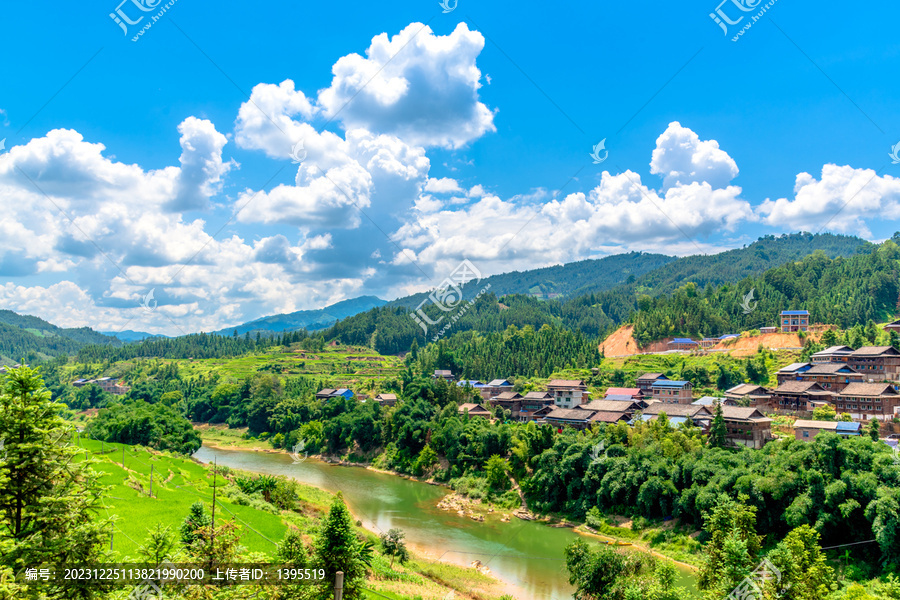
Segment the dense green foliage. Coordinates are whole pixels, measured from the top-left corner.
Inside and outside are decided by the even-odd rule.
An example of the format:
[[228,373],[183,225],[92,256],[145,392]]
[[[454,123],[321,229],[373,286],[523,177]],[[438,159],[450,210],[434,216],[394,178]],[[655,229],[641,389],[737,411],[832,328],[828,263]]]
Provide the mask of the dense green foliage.
[[100,494],[98,475],[83,462],[77,461],[78,448],[70,444],[73,431],[58,414],[62,406],[53,402],[36,371],[25,367],[12,370],[3,378],[0,396],[0,439],[4,442],[0,460],[0,592],[22,597],[45,593],[48,598],[89,598],[99,590],[75,581],[64,586],[57,582],[39,583],[18,594],[3,585],[4,574],[47,563],[103,562],[110,524],[99,518]]
[[[759,276],[749,277],[734,285],[700,288],[693,283],[684,284],[670,296],[651,297],[643,296],[637,300],[639,311],[633,316],[635,339],[642,344],[668,336],[714,336],[777,324],[777,315],[781,310],[802,308],[810,311],[811,322],[832,323],[844,329],[870,320],[883,321],[895,313],[900,295],[900,248],[890,239],[870,253],[850,257],[830,259],[820,251],[795,263],[789,263],[770,270]],[[743,306],[745,296],[754,289],[754,299],[746,305],[755,309],[747,314]]]
[[200,447],[201,441],[190,422],[179,412],[172,407],[162,404],[152,405],[140,400],[129,400],[100,410],[98,415],[87,428],[86,433],[94,439],[104,441],[147,446],[159,450],[167,450],[190,455]]

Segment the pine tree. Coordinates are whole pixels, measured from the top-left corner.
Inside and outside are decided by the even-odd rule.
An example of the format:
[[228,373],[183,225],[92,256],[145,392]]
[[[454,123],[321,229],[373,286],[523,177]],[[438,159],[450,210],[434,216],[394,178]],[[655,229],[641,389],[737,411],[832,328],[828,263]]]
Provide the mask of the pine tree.
[[873,418],[870,422],[868,426],[868,432],[870,436],[873,441],[878,442],[880,438],[880,424],[877,418]]
[[324,568],[326,575],[319,587],[318,596],[323,600],[332,596],[336,571],[344,572],[344,598],[351,600],[362,598],[362,586],[365,575],[365,567],[360,558],[361,545],[356,535],[352,518],[344,502],[342,493],[338,492],[330,508],[328,515],[322,523],[314,545],[316,568]]
[[726,438],[727,432],[727,428],[724,419],[721,402],[716,404],[716,409],[714,418],[710,430],[708,442],[710,446],[718,448],[724,448],[727,442]]
[[[99,517],[101,491],[97,473],[91,469],[89,461],[74,460],[81,450],[70,443],[73,432],[59,414],[64,405],[53,402],[36,369],[21,367],[10,371],[6,376],[0,400],[0,440],[4,441],[4,457],[0,458],[0,549],[0,572],[5,566],[16,571],[44,563],[73,563],[104,562],[112,523]],[[90,594],[90,590],[77,584],[64,590],[50,583],[28,592],[49,597],[83,597]]]

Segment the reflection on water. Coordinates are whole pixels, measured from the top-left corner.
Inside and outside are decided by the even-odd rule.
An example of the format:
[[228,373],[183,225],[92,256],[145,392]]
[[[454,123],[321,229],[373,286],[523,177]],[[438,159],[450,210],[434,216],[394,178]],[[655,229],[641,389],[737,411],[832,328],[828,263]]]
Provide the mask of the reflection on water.
[[[468,566],[473,560],[480,560],[499,578],[518,587],[520,600],[553,598],[560,600],[571,598],[572,591],[563,559],[565,546],[579,537],[574,531],[516,519],[502,524],[499,515],[489,515],[483,523],[435,507],[447,489],[361,468],[331,465],[311,458],[297,464],[288,454],[203,448],[193,455],[202,462],[212,462],[215,457],[218,464],[259,473],[287,476],[330,492],[341,491],[351,511],[370,530],[380,533],[394,527],[403,530],[410,545],[444,561]],[[681,573],[681,585],[693,585],[693,577],[686,571]]]

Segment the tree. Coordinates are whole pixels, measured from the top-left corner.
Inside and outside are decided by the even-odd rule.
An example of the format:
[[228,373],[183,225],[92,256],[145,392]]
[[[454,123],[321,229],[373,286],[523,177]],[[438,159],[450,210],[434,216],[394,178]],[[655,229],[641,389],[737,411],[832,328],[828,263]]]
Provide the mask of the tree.
[[834,580],[834,570],[826,564],[826,558],[819,545],[819,534],[810,525],[803,525],[791,531],[766,557],[777,568],[781,575],[780,580],[776,578],[766,582],[764,591],[771,593],[773,598],[783,589],[790,589],[790,598],[797,600],[818,600],[827,596],[836,586]]
[[163,527],[161,523],[157,523],[156,528],[148,529],[148,534],[146,540],[139,550],[140,556],[145,559],[148,563],[152,563],[155,567],[172,558],[176,550],[176,541],[170,527]]
[[815,407],[813,411],[812,419],[820,421],[834,421],[836,417],[836,412],[833,406],[825,404]]
[[718,448],[724,448],[727,443],[727,429],[724,418],[721,402],[716,404],[715,415],[710,430],[708,442],[710,446]]
[[380,535],[382,550],[385,555],[391,557],[390,567],[392,570],[394,559],[397,557],[402,565],[409,559],[409,554],[404,541],[405,535],[400,529],[392,528],[387,532]]
[[299,531],[290,527],[282,541],[280,542],[276,551],[276,557],[283,563],[293,567],[302,568],[308,564],[308,557],[306,549]]
[[344,502],[342,493],[338,491],[327,516],[322,523],[315,541],[315,566],[325,570],[325,578],[318,586],[318,597],[324,600],[331,597],[336,571],[344,571],[344,597],[348,600],[356,600],[362,597],[362,586],[365,575],[365,567],[360,558],[361,545],[355,533],[352,518]]
[[485,466],[485,473],[488,485],[493,490],[506,490],[509,486],[509,477],[508,479],[509,464],[507,460],[498,455],[492,455],[488,460]]
[[[0,549],[0,568],[20,569],[44,563],[74,563],[103,562],[107,557],[105,549],[112,522],[98,519],[101,491],[97,475],[90,467],[90,462],[75,460],[81,449],[71,444],[72,432],[59,414],[64,405],[53,402],[36,369],[21,366],[6,373],[0,398],[0,439],[4,440],[4,459],[0,459]],[[44,592],[51,597],[89,597],[99,589],[76,586],[61,590],[52,584],[46,584]]]
[[710,541],[705,545],[703,563],[699,572],[698,585],[700,589],[723,592],[727,595],[752,568],[761,547],[761,537],[756,532],[756,507],[743,504],[747,499],[744,495],[735,501],[724,494],[718,497],[712,510],[704,515],[704,530],[710,535]]
[[874,442],[878,442],[880,438],[880,424],[877,418],[872,418],[867,428],[869,435]]
[[211,521],[211,517],[206,511],[205,505],[200,500],[191,505],[188,516],[184,520],[180,529],[180,535],[182,544],[186,546],[191,546],[198,536],[197,531],[201,528],[210,525]]

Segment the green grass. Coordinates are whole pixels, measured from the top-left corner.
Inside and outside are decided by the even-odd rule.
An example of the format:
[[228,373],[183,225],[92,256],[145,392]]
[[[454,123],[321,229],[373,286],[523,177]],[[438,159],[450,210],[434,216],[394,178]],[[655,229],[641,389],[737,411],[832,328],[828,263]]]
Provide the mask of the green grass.
[[[125,469],[121,465],[123,444],[106,444],[82,438],[79,443],[97,462],[93,468],[101,474],[101,482],[108,487],[103,497],[102,517],[116,517],[113,545],[114,552],[120,557],[137,557],[137,552],[149,529],[160,523],[177,531],[188,512],[190,505],[200,499],[210,508],[212,501],[212,475],[207,469],[187,458],[158,454],[132,446],[125,446]],[[241,533],[241,542],[249,551],[270,554],[283,536],[287,526],[281,516],[245,506],[236,505],[220,495],[216,498],[217,518],[236,519]],[[153,497],[149,497],[151,464],[153,471]],[[128,482],[134,482],[134,488]]]

